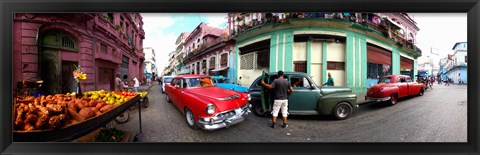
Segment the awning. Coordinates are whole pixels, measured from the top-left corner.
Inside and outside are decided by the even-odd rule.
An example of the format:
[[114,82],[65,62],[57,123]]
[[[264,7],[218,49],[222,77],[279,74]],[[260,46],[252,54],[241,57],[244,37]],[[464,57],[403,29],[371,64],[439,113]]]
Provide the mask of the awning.
[[393,24],[398,27],[398,28],[403,29],[403,26],[402,26],[396,22],[389,18],[386,19],[388,20]]
[[228,69],[230,67],[226,67],[222,68],[211,70],[211,72],[223,71],[224,70]]

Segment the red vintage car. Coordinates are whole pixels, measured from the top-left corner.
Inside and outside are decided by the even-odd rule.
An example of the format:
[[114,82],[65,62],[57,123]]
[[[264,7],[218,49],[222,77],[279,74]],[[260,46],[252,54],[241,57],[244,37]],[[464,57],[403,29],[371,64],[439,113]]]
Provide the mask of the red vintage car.
[[379,84],[375,85],[368,89],[365,97],[367,101],[382,102],[389,101],[389,104],[394,105],[397,103],[398,98],[401,98],[409,96],[416,95],[423,96],[424,92],[424,85],[420,83],[414,82],[409,76],[401,75],[389,75],[382,78],[379,82]]
[[195,129],[201,128],[205,130],[214,130],[230,126],[242,122],[250,112],[250,104],[247,102],[250,100],[250,96],[245,93],[239,93],[234,91],[221,88],[214,85],[210,77],[202,75],[181,75],[175,77],[170,84],[165,86],[166,97],[168,102],[171,102],[185,115],[186,121],[190,128]]

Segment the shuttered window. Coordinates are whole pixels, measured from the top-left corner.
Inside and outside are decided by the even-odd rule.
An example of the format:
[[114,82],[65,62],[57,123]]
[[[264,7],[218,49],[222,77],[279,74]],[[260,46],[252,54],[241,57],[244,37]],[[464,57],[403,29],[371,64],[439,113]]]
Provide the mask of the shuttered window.
[[294,61],[294,71],[297,72],[302,72],[306,73],[307,72],[307,68],[306,61]]

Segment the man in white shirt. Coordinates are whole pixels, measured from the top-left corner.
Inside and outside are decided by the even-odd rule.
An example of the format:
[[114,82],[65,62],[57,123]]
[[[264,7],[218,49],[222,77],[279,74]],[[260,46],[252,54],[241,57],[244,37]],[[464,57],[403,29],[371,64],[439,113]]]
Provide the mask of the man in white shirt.
[[134,79],[134,91],[137,92],[138,92],[138,89],[140,85],[139,81],[136,76]]

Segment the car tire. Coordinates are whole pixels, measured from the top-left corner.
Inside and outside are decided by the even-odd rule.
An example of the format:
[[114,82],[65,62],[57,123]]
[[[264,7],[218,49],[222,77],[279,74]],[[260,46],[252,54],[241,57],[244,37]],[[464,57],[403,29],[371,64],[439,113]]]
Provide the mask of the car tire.
[[260,103],[256,103],[258,104],[254,104],[256,105],[251,108],[253,108],[252,110],[255,115],[261,117],[266,117],[268,114],[268,112],[264,110],[263,109],[262,104]]
[[199,129],[199,128],[195,122],[195,117],[193,113],[190,109],[186,108],[185,109],[185,119],[187,124],[190,128],[195,130]]
[[339,120],[343,120],[349,117],[351,114],[353,110],[352,106],[349,103],[345,102],[339,102],[334,108],[332,113],[335,118],[335,119]]
[[425,91],[424,87],[423,89],[422,87],[419,94],[417,95],[422,96],[423,96]]
[[129,121],[130,117],[129,111],[125,111],[125,112],[118,116],[114,119],[116,123],[117,122],[119,124],[123,124]]
[[396,94],[392,94],[390,100],[388,101],[389,105],[393,106],[394,105],[398,102],[398,95]]
[[172,103],[171,99],[169,97],[167,93],[166,95],[166,99],[168,103]]

